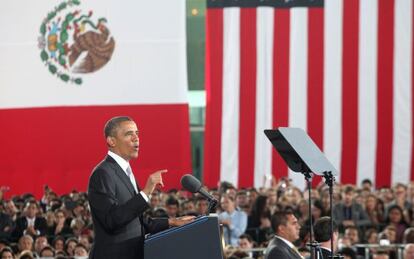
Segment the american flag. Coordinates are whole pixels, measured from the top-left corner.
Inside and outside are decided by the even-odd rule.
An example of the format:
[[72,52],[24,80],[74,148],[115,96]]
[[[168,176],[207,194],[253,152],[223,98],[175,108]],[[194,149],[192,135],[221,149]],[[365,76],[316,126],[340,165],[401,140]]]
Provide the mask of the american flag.
[[386,186],[398,182],[406,183],[414,178],[413,163],[413,52],[413,21],[414,5],[412,0],[219,0],[209,0],[207,9],[206,78],[207,103],[204,172],[204,180],[207,186],[215,186],[220,181],[228,181],[239,187],[262,186],[264,178],[272,174],[277,178],[288,176],[298,185],[303,186],[303,177],[290,171],[264,135],[262,130],[283,126],[303,128],[340,172],[336,180],[345,183],[358,184],[364,179],[371,179],[377,187]]

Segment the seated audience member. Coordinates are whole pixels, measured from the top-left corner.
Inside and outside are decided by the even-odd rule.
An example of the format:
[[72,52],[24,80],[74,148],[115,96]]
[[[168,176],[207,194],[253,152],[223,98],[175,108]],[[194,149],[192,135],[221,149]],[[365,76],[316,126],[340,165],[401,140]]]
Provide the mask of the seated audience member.
[[271,240],[265,252],[265,259],[287,259],[289,258],[294,259],[301,259],[302,257],[299,252],[293,244],[299,237],[300,226],[297,219],[291,211],[278,211],[273,214],[271,222],[272,222],[272,227],[275,233],[275,237]]
[[4,239],[0,239],[0,250],[1,250],[6,247],[9,247],[9,242],[8,241]]
[[379,205],[379,201],[375,194],[370,194],[366,197],[365,204],[365,210],[370,220],[373,227],[384,223],[385,219],[384,218],[384,211],[378,209]]
[[253,203],[251,211],[248,217],[247,229],[246,233],[250,234],[257,243],[261,243],[267,240],[269,236],[273,234],[271,227],[271,215],[270,211],[268,207],[268,202],[269,198],[263,195],[259,195]]
[[193,200],[194,199],[187,199],[189,200],[184,200],[181,206],[182,209],[181,210],[183,215],[193,215],[197,216],[195,204]]
[[348,238],[350,241],[351,245],[354,245],[360,243],[359,234],[358,228],[354,226],[350,226],[345,229],[345,231],[344,236]]
[[74,255],[74,250],[75,246],[79,243],[78,242],[76,238],[70,238],[66,240],[65,245],[65,251],[67,255],[72,256]]
[[244,190],[240,190],[242,191],[238,191],[236,195],[236,209],[239,210],[243,211],[246,213],[248,213],[250,209],[249,202],[249,200],[247,192]]
[[170,218],[174,218],[179,217],[179,201],[173,196],[169,196],[166,201],[165,204],[166,209],[168,217]]
[[411,228],[407,228],[404,233],[403,239],[403,243],[407,244],[412,243],[414,243],[414,227],[409,227]]
[[71,221],[71,225],[70,226],[74,236],[77,238],[80,236],[85,227],[85,222],[81,219],[79,218],[75,218]]
[[14,223],[16,221],[19,216],[20,218],[20,213],[13,200],[12,201],[11,199],[4,202],[5,212],[11,219]]
[[16,258],[14,253],[12,249],[9,247],[5,247],[0,250],[0,259],[14,259]]
[[0,212],[0,239],[5,239],[9,240],[11,237],[12,232],[13,232],[15,227],[15,223],[9,215],[1,211]]
[[209,203],[207,199],[201,196],[198,196],[196,199],[196,211],[198,214],[199,215],[206,215],[208,212]]
[[38,255],[42,258],[53,258],[55,257],[55,253],[54,249],[50,246],[45,246],[45,248],[44,246]]
[[48,241],[45,235],[41,235],[36,238],[34,244],[34,252],[39,256],[41,251],[44,247],[49,246]]
[[15,240],[24,235],[30,235],[33,237],[46,234],[47,226],[46,220],[42,217],[38,217],[37,215],[39,211],[39,206],[36,201],[30,200],[25,204],[24,216],[19,217],[16,221],[16,227],[12,235]]
[[251,251],[248,251],[254,248],[254,242],[251,236],[247,234],[242,234],[239,238],[239,246],[242,250],[246,252],[250,258],[258,258],[259,256],[259,254]]
[[[330,256],[335,254],[337,249],[338,239],[339,234],[338,229],[338,228],[335,222],[333,222],[333,230],[332,239],[331,236],[331,224],[330,217],[322,217],[316,221],[314,227],[314,237],[317,242],[320,243],[320,251],[323,259],[328,259]],[[331,238],[333,241],[333,252],[331,249]]]
[[33,251],[33,242],[34,244],[33,238],[29,235],[24,235],[19,239],[18,244],[18,246],[19,252],[26,251]]
[[345,228],[351,226],[355,226],[360,227],[370,225],[371,223],[363,207],[359,204],[354,201],[355,189],[351,186],[346,186],[344,189],[344,193],[342,201],[333,207],[333,217],[338,223],[340,228]]
[[79,243],[79,244],[76,245],[74,249],[74,256],[77,257],[86,258],[88,255],[88,249],[83,245]]
[[73,234],[72,230],[68,224],[67,223],[65,214],[63,210],[59,209],[57,209],[54,214],[54,218],[55,220],[53,225],[49,227],[48,228],[48,235],[52,236],[59,235],[64,236],[68,236]]
[[22,251],[19,256],[19,259],[35,259],[35,257],[32,252],[33,251],[24,250],[26,251]]
[[64,251],[65,241],[65,239],[61,236],[56,236],[52,242],[52,245],[54,249],[56,252],[59,251]]
[[407,244],[404,249],[404,257],[402,258],[407,259],[414,259],[414,243],[409,243],[411,244]]
[[404,232],[407,229],[408,225],[405,221],[403,213],[403,211],[399,205],[390,205],[388,209],[388,214],[386,220],[386,224],[389,226],[394,226],[396,230],[396,238],[395,242],[397,243],[401,243],[403,238]]
[[236,210],[235,203],[234,199],[230,196],[226,194],[223,194],[221,200],[221,204],[223,212],[219,214],[218,218],[220,223],[224,225],[223,233],[226,244],[236,246],[238,245],[238,240],[239,236],[245,232],[247,225],[247,215],[245,212]]

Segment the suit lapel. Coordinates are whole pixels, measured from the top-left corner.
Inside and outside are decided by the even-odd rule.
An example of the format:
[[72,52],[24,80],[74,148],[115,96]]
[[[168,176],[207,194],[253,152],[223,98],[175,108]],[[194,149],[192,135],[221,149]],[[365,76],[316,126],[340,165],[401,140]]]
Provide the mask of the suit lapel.
[[301,259],[303,258],[299,255],[299,253],[294,250],[294,249],[289,246],[282,240],[277,237],[275,238],[277,241],[277,246],[279,246],[283,247],[291,254],[292,258],[296,258]]
[[130,180],[126,174],[119,165],[112,157],[108,155],[105,160],[111,164],[115,172],[115,173],[118,177],[123,183],[125,185],[132,195],[134,195],[136,194],[133,186]]

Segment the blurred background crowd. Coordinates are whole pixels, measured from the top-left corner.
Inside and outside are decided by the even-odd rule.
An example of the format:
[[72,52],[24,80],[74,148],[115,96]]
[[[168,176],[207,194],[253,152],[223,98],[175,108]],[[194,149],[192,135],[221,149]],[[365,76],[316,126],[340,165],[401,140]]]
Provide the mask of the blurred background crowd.
[[[38,201],[31,193],[7,197],[7,187],[2,187],[0,194],[0,258],[87,258],[92,243],[94,239],[93,227],[86,193],[75,191],[59,196],[49,187],[45,185],[43,197]],[[300,224],[300,236],[295,245],[304,257],[311,255],[306,245],[309,240],[310,216],[313,222],[324,216],[329,216],[331,212],[328,188],[323,182],[311,190],[312,205],[311,214],[309,216],[308,204],[309,190],[301,190],[292,184],[290,180],[285,178],[278,181],[273,181],[271,187],[259,188],[238,189],[226,182],[220,183],[218,188],[209,190],[211,194],[217,198],[219,204],[213,213],[217,214],[221,223],[225,258],[263,258],[263,250],[274,236],[272,225],[272,215],[278,211],[292,211]],[[399,183],[393,186],[374,189],[370,180],[365,180],[358,186],[335,184],[333,195],[333,211],[334,219],[339,228],[338,250],[347,258],[365,258],[365,250],[361,244],[380,245],[369,247],[369,258],[398,258],[398,244],[407,244],[414,243],[414,183],[405,184]],[[203,197],[180,190],[173,189],[166,191],[157,191],[150,198],[151,209],[146,212],[146,216],[159,217],[175,217],[185,215],[204,215],[208,213],[208,201]],[[405,251],[405,258],[414,258],[412,251]]]

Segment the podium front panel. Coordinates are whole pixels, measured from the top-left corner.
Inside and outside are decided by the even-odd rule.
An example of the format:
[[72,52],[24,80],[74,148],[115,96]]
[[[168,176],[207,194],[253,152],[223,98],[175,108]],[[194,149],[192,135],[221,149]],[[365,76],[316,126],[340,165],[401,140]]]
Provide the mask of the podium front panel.
[[218,221],[217,217],[208,217],[204,216],[195,220],[195,221],[183,226],[169,229],[151,236],[145,240],[145,259],[223,259],[220,237]]

